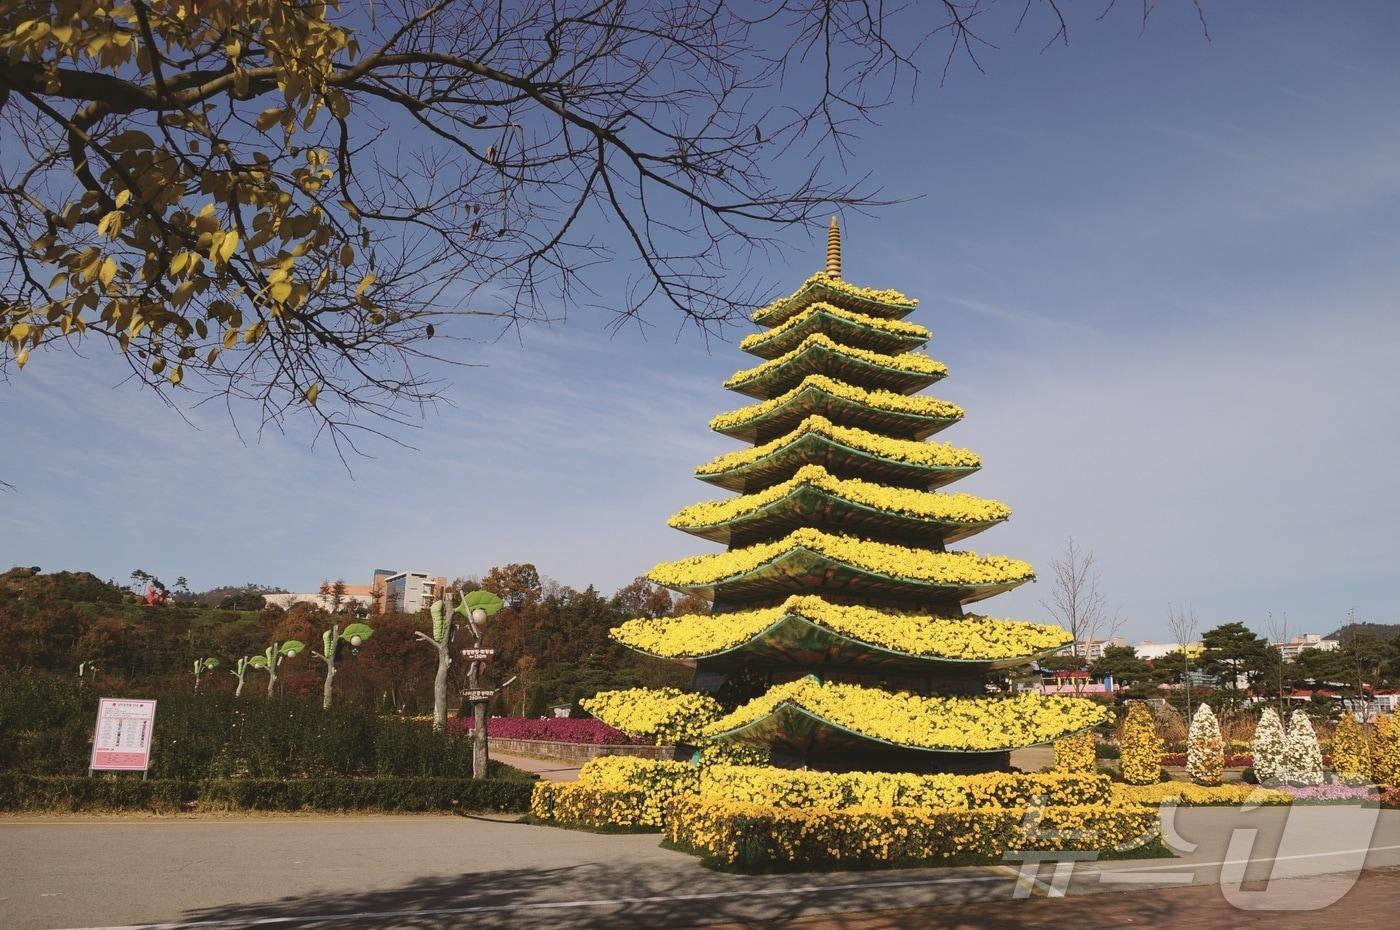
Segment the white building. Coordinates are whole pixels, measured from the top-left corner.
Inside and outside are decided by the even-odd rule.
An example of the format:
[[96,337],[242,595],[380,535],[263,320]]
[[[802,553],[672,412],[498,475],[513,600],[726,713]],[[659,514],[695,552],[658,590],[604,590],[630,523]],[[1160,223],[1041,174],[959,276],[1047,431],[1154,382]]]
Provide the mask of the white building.
[[1121,636],[1106,640],[1091,637],[1086,640],[1080,640],[1057,651],[1055,655],[1072,655],[1085,658],[1088,663],[1093,663],[1102,657],[1104,649],[1110,646],[1123,646],[1127,643]]
[[382,585],[383,597],[383,610],[387,612],[395,611],[410,614],[428,609],[436,598],[445,582],[445,578],[434,578],[425,572],[402,571],[384,578],[376,578],[376,585]]
[[1287,643],[1271,643],[1281,654],[1284,660],[1295,660],[1302,651],[1310,649],[1329,651],[1339,649],[1341,644],[1338,640],[1326,639],[1319,634],[1306,633],[1289,638]]
[[1160,643],[1148,641],[1141,641],[1134,646],[1138,658],[1146,660],[1157,660],[1177,651],[1185,651],[1193,655],[1201,651],[1202,645],[1199,641],[1183,645],[1178,643]]

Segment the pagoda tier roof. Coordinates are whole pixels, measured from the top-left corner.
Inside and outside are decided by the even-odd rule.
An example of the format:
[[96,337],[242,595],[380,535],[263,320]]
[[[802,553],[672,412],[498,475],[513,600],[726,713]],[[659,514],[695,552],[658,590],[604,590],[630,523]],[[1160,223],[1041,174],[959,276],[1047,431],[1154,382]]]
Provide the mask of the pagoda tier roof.
[[810,277],[793,293],[755,311],[752,318],[755,323],[767,326],[777,326],[815,303],[828,303],[843,309],[881,318],[900,319],[916,309],[917,301],[895,291],[864,288],[823,272],[818,272]]
[[914,354],[888,355],[840,344],[824,333],[814,333],[787,354],[736,373],[724,382],[724,387],[757,398],[771,398],[794,388],[809,375],[822,375],[870,390],[884,390],[902,394],[909,394],[929,386],[947,375],[947,366],[924,355]]
[[718,415],[709,422],[712,429],[735,438],[757,442],[788,432],[809,416],[821,415],[841,424],[906,438],[921,439],[959,421],[965,413],[957,405],[928,396],[906,396],[883,390],[870,391],[821,375],[809,375],[795,387],[782,395]]
[[884,319],[842,309],[828,303],[817,303],[809,306],[772,330],[747,335],[739,344],[740,349],[762,358],[772,359],[792,351],[811,335],[821,333],[844,345],[889,354],[916,349],[932,339],[932,333],[925,327],[902,320]]
[[969,552],[948,552],[914,548],[802,528],[772,543],[761,543],[726,552],[695,556],[656,565],[647,576],[660,585],[726,602],[806,591],[875,599],[953,599],[966,604],[1011,589],[1035,577],[1029,563],[1000,556],[982,556]]
[[725,500],[700,503],[677,513],[668,523],[675,528],[724,544],[739,544],[782,535],[801,527],[840,527],[843,532],[867,538],[891,539],[908,543],[935,540],[945,543],[965,538],[1008,518],[1011,510],[1005,504],[967,494],[944,494],[905,488],[892,488],[859,479],[835,477],[820,465],[806,465],[786,481],[760,491]]
[[840,426],[817,414],[803,420],[789,433],[762,445],[725,454],[698,468],[695,474],[703,481],[738,492],[760,489],[791,478],[804,465],[820,464],[833,474],[858,475],[864,479],[905,486],[935,487],[946,485],[980,468],[980,458],[973,452],[944,443],[894,439],[857,428]]
[[834,604],[819,597],[797,595],[775,607],[718,614],[633,619],[610,631],[614,639],[636,651],[661,658],[684,661],[707,660],[707,667],[722,668],[755,665],[796,667],[839,666],[876,671],[917,671],[926,667],[947,666],[982,670],[1008,668],[1028,664],[1065,646],[1071,638],[1058,626],[976,616],[945,617],[880,610],[858,605]]
[[935,752],[989,753],[1046,744],[1087,730],[1108,720],[1111,712],[1086,699],[1024,693],[1003,697],[946,697],[887,691],[851,684],[823,683],[811,676],[775,687],[713,723],[707,732],[714,739],[759,744],[800,754],[884,745]]

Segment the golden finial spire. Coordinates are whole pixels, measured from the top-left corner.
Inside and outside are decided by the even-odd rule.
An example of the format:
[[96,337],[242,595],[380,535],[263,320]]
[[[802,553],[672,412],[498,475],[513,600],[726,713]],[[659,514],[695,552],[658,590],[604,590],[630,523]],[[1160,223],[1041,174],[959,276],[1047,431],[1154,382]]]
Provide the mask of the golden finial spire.
[[828,232],[826,272],[829,276],[840,279],[841,275],[841,253],[840,230],[837,218],[833,214]]

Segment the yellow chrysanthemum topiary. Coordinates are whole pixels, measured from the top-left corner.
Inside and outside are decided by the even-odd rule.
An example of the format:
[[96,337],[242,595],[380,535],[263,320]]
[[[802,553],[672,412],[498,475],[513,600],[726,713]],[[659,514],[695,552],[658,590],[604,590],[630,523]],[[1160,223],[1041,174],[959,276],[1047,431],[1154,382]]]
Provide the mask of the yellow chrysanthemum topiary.
[[1369,781],[1371,774],[1371,761],[1370,742],[1364,729],[1349,712],[1342,716],[1334,732],[1331,749],[1332,768],[1340,779],[1349,783],[1363,783]]
[[931,340],[933,333],[924,326],[902,320],[882,318],[840,308],[826,302],[818,302],[810,305],[781,324],[769,330],[751,334],[743,338],[739,344],[740,349],[748,351],[803,325],[815,314],[822,313],[857,324],[871,327],[902,336],[926,340]]
[[720,473],[773,455],[812,432],[863,454],[922,466],[954,468],[979,468],[982,460],[976,453],[944,442],[928,442],[890,438],[862,429],[836,425],[826,417],[815,415],[806,418],[787,434],[763,444],[723,455],[697,468],[694,473],[701,476]]
[[931,418],[958,420],[964,416],[964,411],[958,405],[926,395],[905,395],[885,390],[866,390],[823,375],[813,374],[806,377],[792,389],[779,396],[717,415],[710,422],[710,428],[719,431],[743,426],[785,405],[803,391],[814,388],[836,397],[879,410]]
[[610,631],[615,640],[639,651],[675,659],[687,659],[719,653],[745,643],[788,615],[801,617],[849,638],[904,653],[948,660],[991,661],[1033,656],[1063,647],[1070,637],[1058,624],[1042,624],[972,615],[949,617],[902,613],[855,605],[834,604],[816,596],[793,595],[776,607],[728,613],[633,619]]
[[888,369],[942,377],[947,375],[947,366],[927,356],[913,353],[890,355],[844,345],[835,341],[824,333],[812,333],[792,350],[778,357],[737,372],[724,382],[723,386],[727,388],[737,388],[787,363],[808,349],[815,347],[823,347],[844,356]]
[[1035,578],[1030,563],[1001,556],[983,556],[967,551],[942,552],[825,533],[812,528],[801,528],[776,541],[724,552],[695,556],[658,564],[647,575],[652,581],[667,587],[689,587],[713,584],[745,574],[778,557],[803,548],[858,569],[894,578],[951,587],[971,587],[1018,583]]
[[726,499],[702,502],[682,510],[670,519],[669,525],[679,528],[713,526],[747,515],[783,499],[800,487],[806,486],[823,491],[843,500],[889,513],[903,514],[928,520],[950,523],[991,523],[1007,519],[1011,509],[1003,503],[963,493],[950,494],[886,486],[854,478],[840,478],[830,474],[822,465],[813,464],[801,467],[790,479],[759,492]]
[[752,316],[753,321],[761,324],[805,291],[814,286],[821,286],[835,292],[859,299],[880,303],[911,308],[917,306],[918,301],[892,289],[876,289],[857,286],[838,277],[830,276],[823,270],[808,277],[799,288],[791,294],[775,300],[754,312]]
[[711,724],[707,732],[713,736],[731,732],[775,713],[783,704],[791,704],[836,725],[868,737],[900,745],[946,751],[989,752],[1046,743],[1103,722],[1108,713],[1090,700],[1025,693],[1004,697],[950,697],[923,695],[818,680],[808,677],[777,686]]
[[705,728],[722,713],[720,706],[710,695],[696,692],[684,692],[674,688],[634,688],[602,692],[578,702],[583,709],[605,723],[635,738],[653,740],[659,745],[678,742],[695,743],[699,741]]
[[1053,745],[1053,771],[1057,773],[1092,773],[1096,771],[1096,757],[1094,741],[1091,733],[1083,732],[1057,740]]
[[1161,776],[1161,757],[1165,743],[1157,734],[1151,709],[1144,702],[1133,702],[1130,706],[1119,735],[1120,751],[1120,768],[1124,781],[1132,785],[1149,785],[1158,782]]
[[1400,722],[1395,715],[1381,715],[1375,721],[1371,740],[1372,762],[1372,779],[1377,784],[1400,787]]

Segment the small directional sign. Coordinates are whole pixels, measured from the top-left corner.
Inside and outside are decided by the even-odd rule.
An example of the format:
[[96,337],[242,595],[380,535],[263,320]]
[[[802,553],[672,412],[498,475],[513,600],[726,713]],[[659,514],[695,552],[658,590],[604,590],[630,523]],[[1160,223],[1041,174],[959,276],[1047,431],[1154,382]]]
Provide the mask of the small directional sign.
[[460,692],[462,696],[469,702],[475,703],[480,702],[489,702],[493,697],[495,693],[494,689],[467,689]]
[[494,657],[496,650],[492,648],[469,648],[460,650],[463,658],[469,661],[489,661]]

